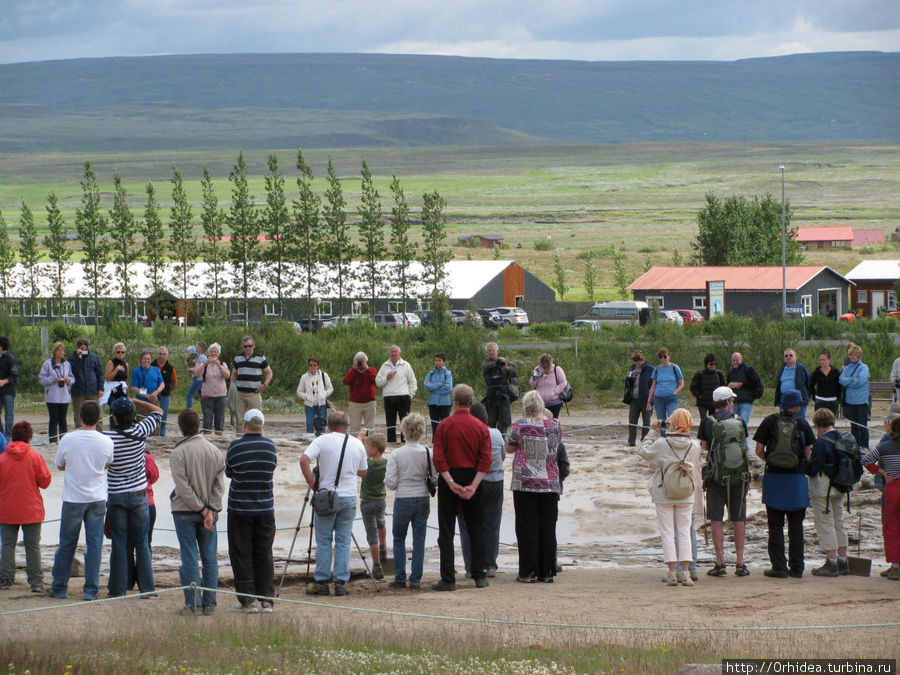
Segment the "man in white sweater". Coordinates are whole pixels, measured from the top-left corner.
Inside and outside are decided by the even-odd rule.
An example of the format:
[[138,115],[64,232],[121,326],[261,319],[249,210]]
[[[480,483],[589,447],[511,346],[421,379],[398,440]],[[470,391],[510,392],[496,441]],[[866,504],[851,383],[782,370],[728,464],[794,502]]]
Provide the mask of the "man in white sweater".
[[383,397],[387,430],[387,439],[389,443],[396,443],[396,431],[398,423],[410,412],[411,401],[417,391],[417,381],[411,365],[401,358],[401,350],[399,346],[391,345],[389,352],[389,358],[381,367],[376,377],[375,384],[383,390]]

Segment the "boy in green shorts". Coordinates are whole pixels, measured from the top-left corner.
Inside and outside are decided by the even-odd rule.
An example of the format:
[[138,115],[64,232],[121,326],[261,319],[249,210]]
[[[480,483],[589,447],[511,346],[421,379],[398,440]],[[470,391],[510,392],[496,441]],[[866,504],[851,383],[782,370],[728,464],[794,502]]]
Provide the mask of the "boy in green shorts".
[[359,437],[366,449],[368,469],[366,476],[362,479],[360,491],[360,510],[373,562],[373,575],[375,579],[384,579],[382,563],[386,556],[386,541],[385,508],[386,492],[384,483],[387,461],[382,457],[387,444],[386,436],[382,434],[368,435],[367,430],[363,429]]

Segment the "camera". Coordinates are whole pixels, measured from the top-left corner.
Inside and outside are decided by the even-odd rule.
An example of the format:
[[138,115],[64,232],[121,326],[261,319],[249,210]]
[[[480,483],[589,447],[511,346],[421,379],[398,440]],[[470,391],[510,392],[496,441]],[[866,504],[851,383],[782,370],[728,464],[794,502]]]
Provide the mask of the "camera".
[[661,420],[658,425],[659,428],[662,429],[666,429],[667,427],[667,423],[665,420]]
[[357,368],[362,368],[364,363],[365,362],[361,359],[358,359],[357,362]]

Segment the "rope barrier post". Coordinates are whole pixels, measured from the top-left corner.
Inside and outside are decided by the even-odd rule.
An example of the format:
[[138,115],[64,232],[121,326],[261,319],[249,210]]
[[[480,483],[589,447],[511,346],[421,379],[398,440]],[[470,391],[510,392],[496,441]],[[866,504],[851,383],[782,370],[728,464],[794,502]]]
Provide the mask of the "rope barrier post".
[[193,612],[196,616],[198,609],[200,602],[200,590],[197,586],[196,582],[191,582],[190,587],[194,595]]

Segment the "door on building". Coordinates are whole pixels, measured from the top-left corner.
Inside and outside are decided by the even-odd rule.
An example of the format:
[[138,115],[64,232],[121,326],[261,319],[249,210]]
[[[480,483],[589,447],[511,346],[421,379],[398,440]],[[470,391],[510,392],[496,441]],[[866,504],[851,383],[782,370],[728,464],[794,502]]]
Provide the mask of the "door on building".
[[818,293],[818,303],[816,313],[820,315],[835,319],[843,313],[842,303],[840,301],[839,289],[821,289]]
[[886,307],[886,302],[885,291],[881,290],[872,290],[871,292],[872,304],[871,302],[872,317],[877,318],[881,309]]

